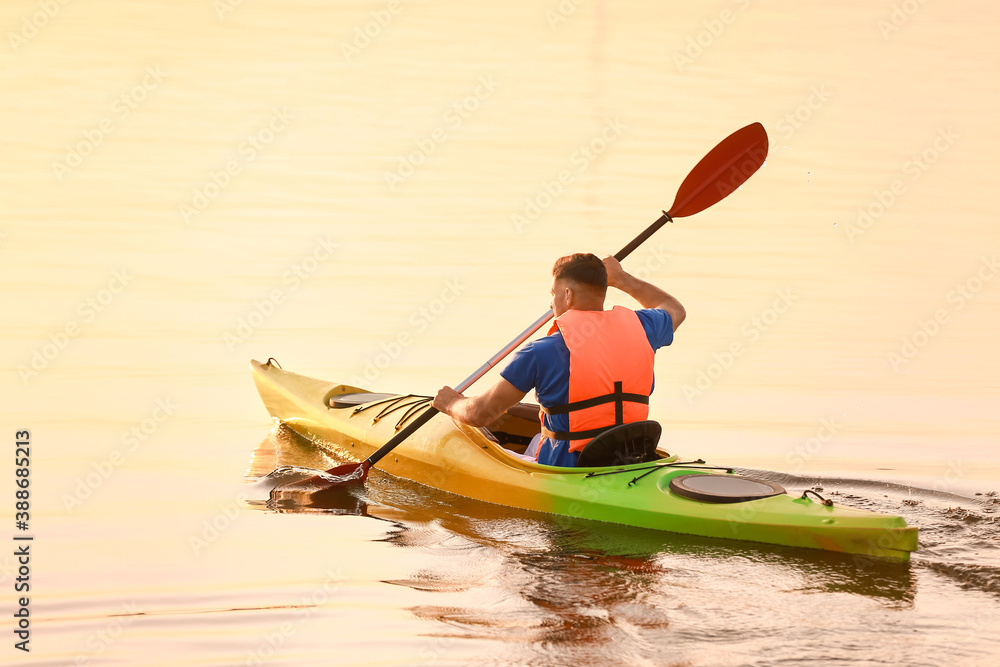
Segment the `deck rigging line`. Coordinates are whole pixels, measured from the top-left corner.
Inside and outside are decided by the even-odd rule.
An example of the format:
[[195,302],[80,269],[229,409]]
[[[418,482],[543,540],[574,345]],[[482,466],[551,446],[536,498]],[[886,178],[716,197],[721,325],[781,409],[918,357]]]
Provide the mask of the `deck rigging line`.
[[[406,408],[406,411],[395,426],[396,431],[401,429],[404,424],[420,410],[429,406],[434,397],[421,395],[407,394],[377,401],[357,407],[352,411],[352,416],[371,408],[386,404],[378,414],[373,418],[372,423],[376,423],[389,414],[398,410]],[[407,403],[408,399],[417,399]]]
[[696,461],[664,463],[641,468],[626,469],[622,468],[610,471],[600,472],[589,472],[583,478],[587,478],[626,473],[631,473],[645,470],[646,472],[632,479],[628,484],[629,488],[640,480],[658,469],[667,468],[692,469],[701,470],[723,470],[730,474],[734,472],[733,467],[717,466],[707,466],[705,461],[701,459],[694,460]]

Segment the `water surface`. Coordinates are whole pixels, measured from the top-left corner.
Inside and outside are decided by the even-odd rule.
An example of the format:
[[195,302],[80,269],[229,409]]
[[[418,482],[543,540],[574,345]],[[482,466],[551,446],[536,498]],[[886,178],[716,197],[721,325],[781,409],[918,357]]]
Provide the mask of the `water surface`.
[[[1000,563],[994,491],[1000,491],[1000,360],[994,346],[999,300],[993,169],[998,52],[986,2],[923,3],[907,14],[891,3],[664,3],[618,2],[467,4],[451,2],[136,2],[37,3],[18,0],[2,4],[0,251],[4,425],[32,432],[32,653],[3,646],[4,664],[661,664],[665,665],[824,664],[993,665],[1000,650]],[[664,228],[628,259],[625,267],[676,294],[690,313],[673,346],[659,353],[652,408],[673,451],[745,468],[773,470],[790,490],[819,485],[845,503],[898,514],[921,527],[921,547],[910,565],[861,569],[834,555],[669,535],[512,512],[381,477],[337,507],[275,507],[247,499],[247,480],[282,462],[325,467],[326,455],[271,425],[251,383],[246,361],[276,357],[290,370],[383,391],[429,392],[461,380],[547,308],[550,262],[571,251],[614,253],[667,208],[687,171],[721,138],[756,120],[772,138],[769,162],[742,189],[717,206]],[[5,555],[0,570],[5,591],[13,587],[14,560]]]

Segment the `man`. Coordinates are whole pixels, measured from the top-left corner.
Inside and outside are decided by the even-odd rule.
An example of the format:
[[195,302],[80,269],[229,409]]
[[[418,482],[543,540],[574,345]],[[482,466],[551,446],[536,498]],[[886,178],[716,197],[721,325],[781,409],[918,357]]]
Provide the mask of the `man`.
[[[664,291],[625,272],[614,256],[601,260],[592,254],[575,254],[558,259],[553,268],[552,307],[556,320],[548,335],[523,347],[501,373],[502,379],[481,395],[468,398],[448,387],[441,388],[433,402],[434,407],[460,421],[476,426],[486,426],[523,398],[534,387],[543,412],[541,439],[537,452],[537,462],[549,465],[573,467],[587,441],[612,425],[644,420],[648,415],[648,397],[653,387],[653,351],[672,342],[674,332],[687,315],[679,302]],[[620,289],[638,301],[645,309],[634,311],[619,306],[605,312],[604,302],[608,285]]]

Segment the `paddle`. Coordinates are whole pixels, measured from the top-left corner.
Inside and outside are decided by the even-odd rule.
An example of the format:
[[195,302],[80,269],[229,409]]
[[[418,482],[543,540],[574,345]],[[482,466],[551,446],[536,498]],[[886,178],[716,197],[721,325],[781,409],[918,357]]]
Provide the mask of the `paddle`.
[[[621,261],[661,227],[674,218],[690,216],[720,201],[742,185],[764,162],[768,149],[768,138],[761,123],[753,123],[731,134],[708,153],[692,170],[680,186],[670,211],[664,211],[662,216],[616,254],[615,258]],[[314,492],[342,484],[363,482],[374,465],[439,412],[435,408],[429,407],[413,421],[360,464],[348,463],[330,469],[325,473],[336,479],[316,476],[287,485],[283,488],[305,487]],[[464,391],[538,330],[554,316],[550,309],[454,389],[460,393]]]

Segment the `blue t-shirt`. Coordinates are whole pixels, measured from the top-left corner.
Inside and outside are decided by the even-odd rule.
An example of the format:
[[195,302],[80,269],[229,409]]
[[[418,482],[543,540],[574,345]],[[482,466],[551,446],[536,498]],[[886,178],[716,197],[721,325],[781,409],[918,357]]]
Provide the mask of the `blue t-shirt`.
[[[569,380],[570,354],[560,331],[532,342],[521,348],[500,375],[519,390],[526,393],[534,387],[538,403],[547,407],[569,403]],[[645,331],[650,346],[654,351],[673,342],[673,319],[667,311],[659,309],[645,309],[635,311]],[[538,449],[538,462],[549,465],[569,467],[575,466],[580,452],[569,452],[569,441],[552,441],[543,437]],[[569,431],[569,414],[547,415],[550,431]]]

